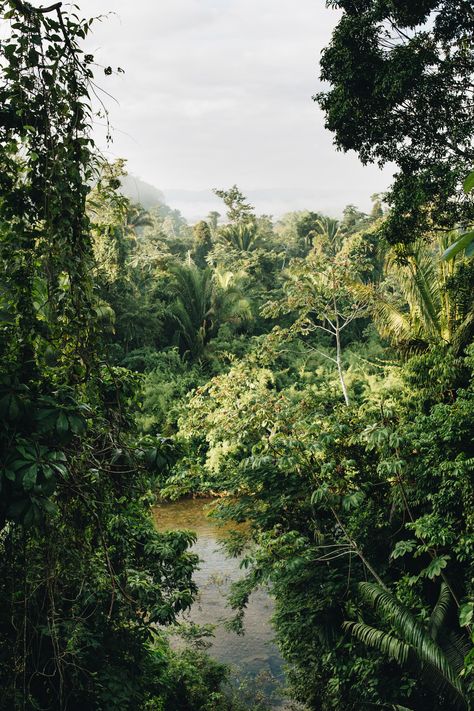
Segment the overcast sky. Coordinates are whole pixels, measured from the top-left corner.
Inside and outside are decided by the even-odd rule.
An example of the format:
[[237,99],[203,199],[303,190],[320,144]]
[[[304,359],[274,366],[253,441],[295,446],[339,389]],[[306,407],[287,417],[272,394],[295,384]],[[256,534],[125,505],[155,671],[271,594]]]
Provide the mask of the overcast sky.
[[[318,55],[329,39],[338,14],[326,8],[324,0],[134,0],[78,0],[84,14],[91,16],[110,11],[114,14],[97,24],[89,44],[99,64],[123,68],[126,72],[116,77],[97,76],[100,84],[116,98],[117,104],[104,97],[110,110],[114,141],[107,152],[108,158],[126,157],[130,171],[165,192],[169,202],[192,218],[213,207],[211,189],[236,184],[256,201],[258,210],[278,214],[290,209],[325,209],[335,212],[351,201],[367,210],[371,194],[385,189],[390,182],[391,170],[382,174],[376,167],[362,167],[355,155],[342,155],[333,148],[331,134],[324,129],[323,116],[311,98],[320,88],[318,77]],[[105,129],[97,125],[97,137],[102,140]]]

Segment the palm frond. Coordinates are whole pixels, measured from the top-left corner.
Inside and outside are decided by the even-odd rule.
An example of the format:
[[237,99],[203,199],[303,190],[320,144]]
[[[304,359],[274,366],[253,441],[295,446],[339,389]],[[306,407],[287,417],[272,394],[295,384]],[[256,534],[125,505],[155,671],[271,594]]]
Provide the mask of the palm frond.
[[[407,339],[406,329],[402,341],[409,342],[414,340],[423,341],[428,344],[432,342],[450,343],[459,351],[467,343],[474,330],[474,315],[470,316],[472,309],[468,309],[468,313],[462,311],[455,293],[448,288],[449,281],[457,272],[461,264],[458,259],[448,263],[440,261],[439,252],[444,238],[439,238],[436,243],[425,242],[414,245],[409,255],[393,248],[386,258],[385,270],[396,291],[405,303],[400,312],[405,316],[406,322],[413,331]],[[376,323],[382,334],[387,336],[392,331],[390,319],[382,307],[380,317]],[[398,342],[397,332],[401,327],[401,322],[397,324],[398,315],[394,313],[395,319],[392,339]]]
[[446,583],[442,582],[440,588],[440,592],[436,603],[431,614],[429,622],[429,626],[432,637],[436,640],[439,634],[440,630],[446,619],[447,613],[449,609],[451,601],[451,593]]
[[404,282],[404,289],[409,305],[417,310],[424,325],[426,332],[433,336],[440,336],[442,329],[440,318],[442,316],[440,283],[432,254],[428,255],[425,250],[418,248],[409,261],[409,276]]
[[408,610],[402,606],[392,594],[377,584],[369,582],[364,582],[359,585],[362,595],[387,622],[391,624],[404,643],[411,647],[421,665],[426,665],[432,669],[440,681],[440,686],[448,686],[460,700],[464,701],[462,686],[460,679],[440,646],[434,641],[430,635]]
[[443,640],[443,647],[447,658],[453,668],[459,672],[463,669],[466,656],[471,650],[472,646],[468,639],[464,636],[450,632]]
[[409,314],[404,312],[378,291],[373,284],[366,284],[354,281],[349,284],[352,291],[361,299],[369,303],[372,314],[378,330],[381,336],[398,343],[407,342],[414,338],[414,329]]
[[382,337],[388,338],[397,342],[406,342],[412,340],[414,336],[414,329],[407,314],[404,313],[394,305],[387,301],[380,298],[375,302],[373,312],[375,322]]
[[452,343],[455,353],[460,353],[471,341],[474,334],[474,309],[468,313],[461,323],[458,325],[453,334]]
[[236,224],[231,224],[221,228],[220,233],[221,240],[240,251],[249,251],[255,248],[259,242],[258,225],[253,221],[247,221]]
[[394,635],[383,631],[361,622],[346,622],[342,625],[344,629],[350,631],[353,636],[366,645],[376,649],[390,658],[396,661],[402,666],[407,663],[411,650],[410,646],[394,636]]

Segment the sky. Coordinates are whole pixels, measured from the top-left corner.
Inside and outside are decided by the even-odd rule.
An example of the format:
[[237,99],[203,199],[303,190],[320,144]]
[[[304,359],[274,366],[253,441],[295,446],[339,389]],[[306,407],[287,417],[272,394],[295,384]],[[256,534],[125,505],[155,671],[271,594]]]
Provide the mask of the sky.
[[326,8],[324,0],[110,0],[77,0],[84,15],[110,14],[97,23],[87,46],[100,66],[122,67],[125,71],[107,78],[99,67],[96,80],[115,100],[104,95],[112,126],[113,144],[105,147],[105,126],[97,119],[94,133],[108,158],[126,157],[129,171],[163,191],[170,206],[180,209],[189,220],[200,218],[220,205],[211,188],[226,188],[236,183],[255,203],[258,211],[276,216],[293,209],[325,210],[338,215],[346,203],[354,203],[362,209],[370,209],[370,195],[388,188],[393,170],[380,171],[375,166],[363,167],[355,154],[344,155],[334,149],[332,136],[324,127],[324,116],[311,97],[322,88],[318,76],[319,53],[329,40],[339,14]]

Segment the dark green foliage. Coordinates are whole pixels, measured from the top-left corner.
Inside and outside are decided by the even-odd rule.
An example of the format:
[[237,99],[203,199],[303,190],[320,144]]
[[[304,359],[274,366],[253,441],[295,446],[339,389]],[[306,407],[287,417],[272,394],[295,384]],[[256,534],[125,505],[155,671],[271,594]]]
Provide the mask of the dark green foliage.
[[174,341],[179,347],[183,354],[188,353],[192,359],[199,358],[212,337],[216,335],[221,324],[232,323],[238,326],[251,316],[250,308],[232,272],[213,271],[209,268],[200,271],[193,263],[173,266],[171,272],[173,279],[171,291],[175,297],[169,308],[170,315],[175,325]]
[[[219,492],[218,518],[245,524],[229,543],[229,551],[242,557],[243,578],[233,587],[234,628],[240,632],[249,595],[257,585],[268,585],[275,600],[274,623],[293,695],[311,711],[355,711],[376,708],[444,711],[449,708],[473,708],[474,654],[472,649],[474,530],[473,272],[467,242],[442,262],[440,255],[461,233],[432,233],[471,220],[469,189],[461,194],[461,177],[472,157],[472,10],[467,2],[345,0],[331,3],[344,11],[321,64],[331,89],[319,98],[340,148],[357,150],[364,162],[395,160],[401,170],[391,194],[392,211],[386,216],[376,195],[371,216],[349,204],[339,222],[315,212],[290,213],[278,224],[257,214],[237,187],[216,192],[226,204],[228,224],[218,226],[218,212],[191,228],[160,200],[148,213],[121,193],[125,164],[98,162],[90,136],[89,91],[93,58],[79,48],[91,25],[55,6],[41,10],[15,0],[0,5],[12,27],[3,47],[4,72],[0,88],[0,311],[2,315],[0,393],[0,709],[241,711],[246,701],[225,687],[230,671],[207,656],[198,644],[173,652],[163,630],[193,603],[193,532],[157,533],[149,513],[155,498]],[[406,245],[388,249],[381,235]],[[254,709],[264,708],[256,693]]]
[[421,675],[425,675],[427,684],[432,684],[446,700],[447,704],[451,698],[454,708],[468,708],[468,700],[459,677],[464,659],[461,646],[449,641],[445,651],[437,641],[450,603],[450,592],[446,583],[442,583],[438,600],[426,626],[417,621],[413,615],[401,605],[395,597],[385,589],[374,583],[365,582],[360,584],[361,595],[374,606],[379,617],[395,630],[395,634],[372,627],[362,622],[349,622],[344,625],[354,636],[368,646],[377,649],[384,655],[396,661],[402,666],[412,665]]
[[[153,625],[168,625],[191,604],[195,588],[191,577],[197,561],[188,550],[194,539],[191,533],[157,534],[149,514],[152,476],[147,469],[147,451],[136,446],[132,413],[138,378],[124,368],[113,368],[102,363],[103,343],[97,328],[111,309],[97,295],[91,228],[85,209],[95,162],[90,134],[89,90],[93,57],[83,55],[79,45],[86,36],[91,24],[62,11],[59,4],[42,12],[23,2],[2,2],[0,11],[10,21],[11,33],[3,48],[2,107],[6,107],[1,124],[0,270],[2,307],[7,317],[2,328],[0,406],[1,431],[0,516],[0,708],[85,709],[147,708],[147,703],[159,703],[167,664],[152,650]],[[117,268],[122,270],[128,256],[126,232],[106,231],[118,248]],[[135,230],[143,219],[138,208],[126,213],[126,225]],[[155,442],[153,459],[156,465],[167,442]],[[109,194],[119,186],[108,181]]]
[[[220,505],[220,516],[249,523],[246,578],[236,587],[232,604],[244,610],[249,592],[262,581],[269,581],[276,600],[275,625],[281,650],[291,664],[289,673],[294,694],[312,709],[361,709],[369,705],[408,707],[416,711],[432,708],[441,711],[458,702],[461,708],[468,708],[472,680],[458,676],[470,647],[469,635],[460,625],[458,615],[460,601],[472,599],[472,473],[473,441],[472,397],[466,360],[459,364],[442,349],[409,360],[402,373],[402,382],[387,368],[380,380],[366,374],[371,383],[370,392],[363,387],[351,408],[341,406],[325,380],[293,374],[286,387],[276,388],[273,374],[248,358],[195,393],[181,433],[207,432],[195,445],[208,452],[201,466],[220,480],[228,495]],[[386,595],[392,607],[372,618],[359,595],[359,583],[369,579],[375,584],[369,589]]]
[[465,0],[381,2],[370,0],[366,2],[331,2],[343,11],[330,45],[324,50],[321,62],[321,78],[330,84],[330,90],[316,97],[326,114],[326,125],[335,135],[335,143],[344,150],[356,150],[363,162],[396,163],[399,170],[389,198],[392,210],[383,230],[390,242],[409,242],[422,236],[431,225],[451,230],[457,223],[471,223],[473,216],[472,202],[460,190],[460,184],[469,171],[474,157],[472,147],[473,108],[471,99],[474,58],[471,41],[474,25],[471,4]]
[[310,212],[300,218],[297,224],[296,229],[301,252],[301,256],[307,253],[312,246],[319,231],[319,221],[322,216],[314,212]]
[[198,267],[204,269],[207,265],[206,258],[212,247],[212,239],[211,230],[207,222],[201,221],[194,226],[193,231],[194,236],[193,243],[192,256],[193,260]]
[[[462,256],[445,265],[433,239],[410,249],[387,250],[379,241],[380,209],[371,218],[349,205],[341,222],[310,214],[297,215],[285,223],[283,234],[266,229],[265,241],[248,250],[215,242],[204,269],[167,258],[164,295],[177,326],[182,350],[168,350],[157,360],[137,350],[139,369],[146,372],[139,424],[146,432],[169,435],[176,446],[169,470],[157,474],[163,495],[171,497],[219,491],[225,495],[218,510],[221,517],[249,524],[237,548],[244,551],[247,575],[234,590],[235,627],[239,630],[248,596],[255,586],[269,581],[276,603],[274,620],[279,647],[290,664],[289,679],[293,695],[312,709],[324,711],[376,707],[444,710],[448,703],[469,698],[470,686],[469,636],[463,621],[471,615],[471,518],[472,392],[470,388],[469,327],[460,339],[455,335],[472,310],[469,262]],[[437,666],[420,676],[420,661],[400,629],[360,598],[360,583],[369,579],[389,594],[433,641]],[[252,309],[267,303],[250,327],[239,326],[232,305],[238,305],[243,290]],[[388,298],[394,317],[384,316],[375,294]],[[444,657],[456,672],[443,687]],[[301,245],[299,231],[306,227],[313,244]],[[338,362],[346,385],[348,406],[344,406]],[[340,353],[332,329],[338,312]],[[244,285],[236,302],[228,288]],[[227,229],[260,225],[258,218]],[[404,326],[403,339],[391,327],[395,322]],[[287,251],[281,252],[282,234],[289,235]],[[394,345],[388,350],[375,328]]]

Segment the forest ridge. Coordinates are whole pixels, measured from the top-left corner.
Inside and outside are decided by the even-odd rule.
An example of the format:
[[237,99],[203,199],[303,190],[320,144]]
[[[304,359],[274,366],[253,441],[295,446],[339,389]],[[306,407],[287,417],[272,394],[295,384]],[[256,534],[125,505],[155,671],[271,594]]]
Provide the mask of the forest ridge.
[[242,557],[242,577],[232,588],[233,630],[242,632],[249,595],[258,587],[268,587],[275,602],[273,622],[277,643],[287,666],[287,700],[311,711],[361,711],[372,708],[417,711],[473,708],[474,299],[473,10],[465,0],[337,0],[341,15],[320,63],[326,90],[315,97],[338,149],[356,151],[362,162],[395,163],[398,169],[389,192],[373,196],[370,215],[349,204],[338,221],[312,206],[277,219],[258,213],[237,184],[214,189],[223,207],[192,226],[164,203],[148,208],[126,197],[126,158],[109,163],[101,157],[93,141],[91,97],[116,69],[98,66],[82,46],[94,23],[58,3],[42,8],[17,0],[0,1],[3,25],[0,124],[0,311],[1,315],[0,432],[0,709],[207,711],[266,711],[270,701],[246,698],[232,687],[232,671],[205,652],[206,630],[186,629],[189,644],[176,650],[168,634],[199,594],[193,575],[198,564],[192,531],[156,531],[151,514],[155,502],[197,496],[218,498],[213,516],[238,526],[226,543],[229,555]]

